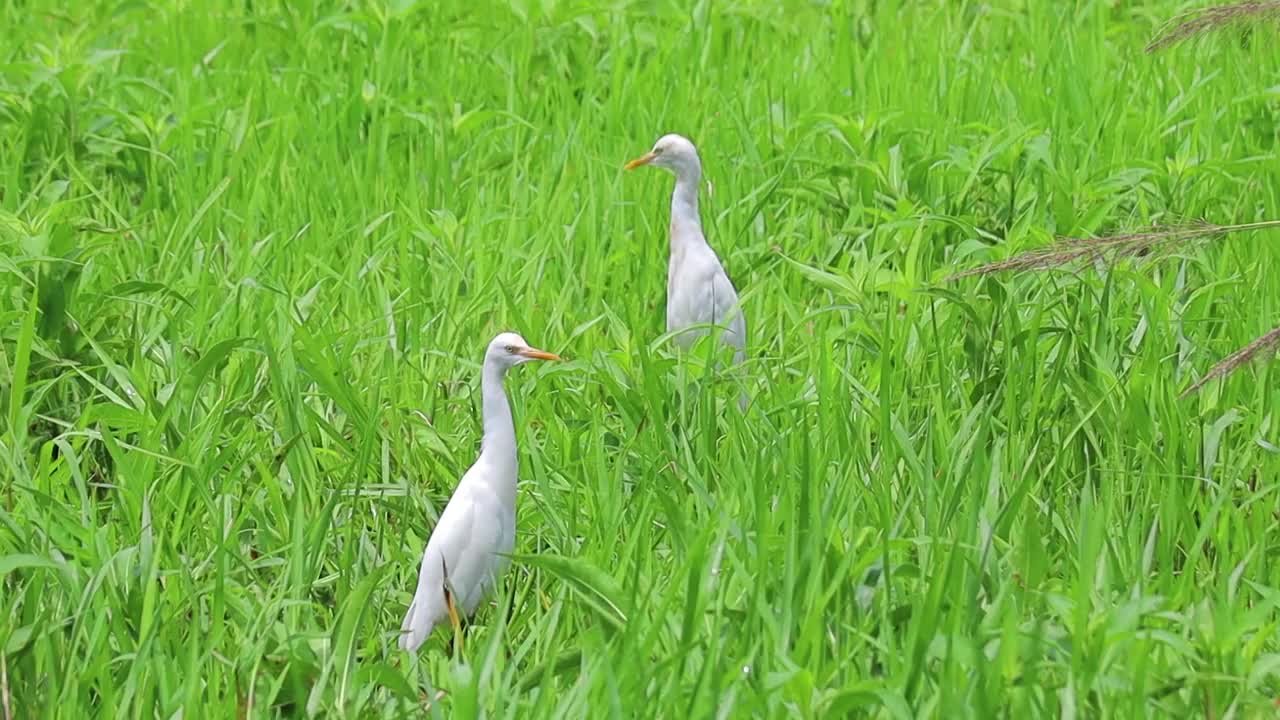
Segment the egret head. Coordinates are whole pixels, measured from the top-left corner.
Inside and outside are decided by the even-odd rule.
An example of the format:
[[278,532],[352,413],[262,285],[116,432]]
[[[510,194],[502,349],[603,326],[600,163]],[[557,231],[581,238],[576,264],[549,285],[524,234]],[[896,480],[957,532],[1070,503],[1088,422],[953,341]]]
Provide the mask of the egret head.
[[493,363],[503,369],[509,368],[533,360],[547,360],[556,361],[561,360],[560,356],[531,347],[519,334],[511,332],[505,332],[496,336],[488,346],[485,359],[486,363]]
[[701,173],[700,161],[696,148],[690,140],[678,134],[667,134],[658,139],[649,152],[627,163],[625,167],[628,171],[646,164],[666,169],[679,176],[685,176]]

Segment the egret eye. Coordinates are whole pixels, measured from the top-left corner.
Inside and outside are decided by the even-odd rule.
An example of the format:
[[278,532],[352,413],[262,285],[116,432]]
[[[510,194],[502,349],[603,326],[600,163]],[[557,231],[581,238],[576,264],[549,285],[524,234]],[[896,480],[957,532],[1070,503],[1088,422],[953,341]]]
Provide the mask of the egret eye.
[[512,345],[506,345],[504,350],[510,354],[516,354],[517,350],[516,346]]
[[665,149],[664,147],[656,147],[652,150],[655,155],[659,155],[663,153]]

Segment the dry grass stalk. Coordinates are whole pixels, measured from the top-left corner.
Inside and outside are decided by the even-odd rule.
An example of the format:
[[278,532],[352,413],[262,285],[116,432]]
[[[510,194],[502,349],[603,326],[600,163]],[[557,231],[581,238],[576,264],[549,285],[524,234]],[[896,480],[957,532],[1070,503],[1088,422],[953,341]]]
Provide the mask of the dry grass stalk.
[[1280,347],[1280,326],[1268,332],[1220,361],[1202,377],[1182,393],[1181,397],[1185,398],[1193,394],[1210,381],[1216,378],[1225,377],[1229,375],[1267,351],[1273,351]]
[[1222,28],[1248,22],[1263,22],[1280,20],[1280,2],[1270,1],[1268,2],[1246,2],[1210,7],[1184,14],[1168,22],[1146,47],[1144,51],[1151,53]]
[[1256,223],[1222,226],[1202,222],[1184,226],[1159,228],[1144,232],[1123,234],[1098,238],[1062,238],[1052,245],[1016,255],[1005,260],[992,263],[951,275],[947,278],[947,282],[975,276],[981,276],[1008,271],[1034,271],[1060,267],[1083,261],[1099,261],[1113,262],[1130,257],[1158,257],[1199,239],[1235,232],[1280,226],[1280,221],[1265,221]]

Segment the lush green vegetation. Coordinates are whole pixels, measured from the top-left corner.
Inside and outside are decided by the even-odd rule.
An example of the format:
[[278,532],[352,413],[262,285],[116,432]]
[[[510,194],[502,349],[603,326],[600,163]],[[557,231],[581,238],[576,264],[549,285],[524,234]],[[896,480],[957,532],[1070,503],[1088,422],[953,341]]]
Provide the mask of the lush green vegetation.
[[[1280,312],[1273,232],[1235,235],[1153,262],[941,282],[948,274],[1049,242],[1201,217],[1221,224],[1279,217],[1277,45],[1228,35],[1149,56],[1141,48],[1181,2],[615,2],[170,3],[33,1],[0,5],[0,541],[0,693],[14,717],[396,716],[412,714],[427,697],[441,717],[790,717],[1269,716],[1280,689],[1277,370],[1259,364],[1182,401],[1177,394],[1217,359],[1275,325]],[[517,559],[498,599],[476,617],[456,658],[442,630],[413,658],[394,648],[424,540],[479,441],[477,366],[487,340],[508,327],[572,362],[514,370],[508,382],[520,429],[522,478]],[[620,168],[670,130],[697,141],[713,192],[704,196],[704,223],[743,297],[751,336],[752,407],[739,415],[732,386],[672,354],[663,338],[668,176]]]

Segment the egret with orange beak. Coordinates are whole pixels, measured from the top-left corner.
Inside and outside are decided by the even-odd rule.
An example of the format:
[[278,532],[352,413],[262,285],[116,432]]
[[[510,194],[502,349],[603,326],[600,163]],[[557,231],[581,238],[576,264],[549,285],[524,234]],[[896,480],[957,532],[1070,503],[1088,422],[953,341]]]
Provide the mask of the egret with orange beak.
[[[745,357],[746,328],[737,293],[715,252],[706,241],[700,220],[698,201],[698,188],[701,178],[701,164],[695,145],[685,137],[670,133],[658,139],[651,151],[625,164],[627,171],[649,164],[667,170],[675,175],[675,184],[671,202],[670,237],[666,316],[668,333],[698,326],[674,336],[679,346],[686,348],[698,337],[707,333],[709,325],[721,326],[720,340],[735,349],[735,363],[741,363]],[[748,396],[743,392],[739,404],[745,408]]]
[[459,613],[470,616],[506,570],[514,543],[518,468],[516,438],[510,406],[503,385],[507,369],[531,360],[558,361],[557,355],[530,347],[520,335],[508,332],[497,335],[488,346],[482,368],[481,380],[483,433],[479,457],[461,479],[430,536],[424,552],[415,594],[402,623],[399,647],[413,652],[428,638],[434,626],[447,620],[459,630]]

